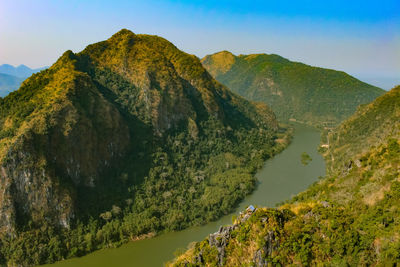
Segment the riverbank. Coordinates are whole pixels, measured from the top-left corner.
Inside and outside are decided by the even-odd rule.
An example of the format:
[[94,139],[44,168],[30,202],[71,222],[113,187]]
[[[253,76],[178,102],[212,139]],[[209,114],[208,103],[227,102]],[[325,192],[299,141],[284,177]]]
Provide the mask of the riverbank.
[[[205,225],[196,227],[192,227],[182,231],[163,234],[152,238],[128,243],[118,248],[98,251],[83,257],[59,262],[50,266],[56,267],[89,266],[122,266],[161,266],[166,262],[174,258],[174,252],[181,248],[186,248],[192,241],[200,241],[209,234],[215,232],[222,225],[230,224],[233,215],[236,215],[250,205],[267,206],[272,207],[279,203],[304,190],[321,176],[325,175],[325,164],[320,154],[316,151],[320,141],[320,132],[314,128],[301,125],[296,125],[293,139],[289,146],[279,154],[272,158],[266,161],[265,165],[256,175],[258,179],[258,185],[255,191],[243,200],[234,212],[223,217],[217,221],[211,222]],[[301,155],[304,151],[311,156],[312,160],[306,167],[301,162]]]

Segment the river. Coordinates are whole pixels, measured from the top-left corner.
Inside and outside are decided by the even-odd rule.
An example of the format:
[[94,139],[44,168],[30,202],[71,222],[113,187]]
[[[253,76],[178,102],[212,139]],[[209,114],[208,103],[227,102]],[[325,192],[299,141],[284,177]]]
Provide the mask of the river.
[[[320,139],[320,132],[313,128],[301,125],[295,125],[295,133],[292,143],[281,153],[266,162],[264,167],[256,174],[259,181],[258,187],[253,193],[243,200],[237,209],[232,213],[223,217],[219,220],[199,227],[192,227],[182,231],[163,234],[154,238],[131,242],[118,248],[101,250],[82,257],[63,261],[47,266],[56,267],[92,267],[115,267],[142,266],[161,266],[174,257],[173,253],[179,248],[186,248],[190,242],[203,240],[208,234],[217,231],[220,225],[230,224],[232,216],[243,210],[249,205],[253,205],[273,207],[278,203],[287,199],[304,190],[321,176],[325,176],[325,164],[323,158],[318,154],[317,149]],[[301,155],[304,151],[311,156],[312,160],[308,165],[301,164]]]

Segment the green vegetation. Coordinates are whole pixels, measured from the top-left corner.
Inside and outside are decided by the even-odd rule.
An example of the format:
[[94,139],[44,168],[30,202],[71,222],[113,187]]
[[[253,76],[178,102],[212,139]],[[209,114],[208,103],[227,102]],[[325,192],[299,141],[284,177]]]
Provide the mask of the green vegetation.
[[308,165],[312,160],[312,159],[309,154],[308,154],[305,152],[304,151],[301,155],[301,163],[304,165]]
[[[267,264],[281,266],[289,265],[302,266],[396,266],[400,261],[400,186],[400,108],[399,103],[400,87],[398,86],[361,109],[352,117],[329,133],[329,147],[322,147],[328,160],[331,153],[342,158],[337,166],[334,160],[327,161],[330,174],[284,204],[277,208],[259,208],[249,217],[241,216],[234,221],[233,226],[227,227],[203,241],[196,243],[185,253],[179,256],[171,265],[176,266],[217,266],[223,264],[227,266],[263,266]],[[224,240],[218,244],[211,242],[216,235],[216,240]],[[371,123],[360,128],[361,123]]]
[[290,61],[277,55],[257,54],[236,56],[227,51],[224,51],[204,57],[202,61],[203,65],[216,79],[229,87],[233,91],[250,100],[263,102],[268,104],[276,114],[278,118],[284,121],[295,121],[321,127],[333,127],[354,113],[359,105],[371,102],[377,97],[383,94],[384,90],[362,82],[343,72],[309,66],[304,64]]
[[82,255],[98,249],[117,246],[123,243],[163,232],[183,229],[192,225],[199,225],[228,213],[256,186],[254,174],[262,165],[265,160],[282,150],[289,143],[289,133],[283,129],[279,129],[274,114],[265,104],[251,103],[232,93],[208,74],[197,58],[180,51],[172,44],[160,37],[134,34],[127,30],[122,30],[106,41],[91,45],[77,55],[68,50],[51,68],[33,75],[25,81],[19,90],[0,100],[0,162],[1,166],[0,195],[0,264],[17,265],[36,265]]
[[371,103],[359,107],[356,113],[333,131],[327,131],[323,136],[322,142],[324,147],[322,147],[321,151],[331,167],[328,171],[347,168],[349,163],[348,159],[360,154],[368,151],[372,147],[391,136],[400,136],[400,127],[398,123],[400,119],[399,111],[400,107],[400,86],[397,86],[387,93]]

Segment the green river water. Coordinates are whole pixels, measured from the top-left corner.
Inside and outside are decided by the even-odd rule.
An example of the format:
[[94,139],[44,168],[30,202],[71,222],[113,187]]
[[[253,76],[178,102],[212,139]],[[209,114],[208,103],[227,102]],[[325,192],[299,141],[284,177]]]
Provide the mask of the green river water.
[[[83,257],[63,261],[47,266],[56,267],[66,267],[79,266],[97,267],[162,266],[166,262],[174,258],[173,252],[180,248],[186,248],[190,242],[203,240],[209,234],[217,231],[221,225],[231,224],[232,215],[237,214],[249,205],[253,205],[273,207],[279,202],[283,201],[304,190],[321,176],[325,176],[325,164],[323,158],[318,154],[317,149],[320,139],[320,132],[313,128],[301,125],[295,125],[296,129],[292,143],[281,153],[272,159],[268,160],[263,168],[256,174],[259,181],[258,187],[253,193],[243,200],[234,212],[221,218],[220,220],[197,227],[192,227],[182,231],[163,234],[154,238],[137,241],[126,244],[118,248],[98,251]],[[301,164],[301,155],[304,151],[311,156],[312,160],[308,165]]]

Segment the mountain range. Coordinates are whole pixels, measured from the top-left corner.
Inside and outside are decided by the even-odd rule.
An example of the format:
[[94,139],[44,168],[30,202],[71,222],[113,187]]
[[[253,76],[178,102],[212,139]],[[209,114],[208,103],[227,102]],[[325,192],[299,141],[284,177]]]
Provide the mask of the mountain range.
[[23,81],[24,80],[31,75],[44,69],[48,67],[35,69],[31,69],[25,65],[21,65],[17,67],[8,64],[0,65],[0,97],[4,97],[9,94],[9,93],[18,89]]
[[21,78],[26,78],[32,75],[32,74],[40,71],[47,68],[47,67],[38,68],[36,69],[32,69],[22,64],[16,67],[13,66],[9,64],[4,64],[0,65],[0,73],[6,74]]
[[294,62],[274,54],[256,54],[236,56],[226,50],[205,57],[201,60],[203,65],[212,76],[235,92],[249,100],[263,102],[269,105],[281,121],[296,121],[320,127],[333,127],[354,113],[359,105],[371,102],[377,97],[383,94],[384,90],[360,81],[344,72],[310,66],[302,63]]
[[19,88],[20,85],[24,79],[14,76],[6,74],[0,73],[0,97],[3,97],[7,95],[11,92]]

